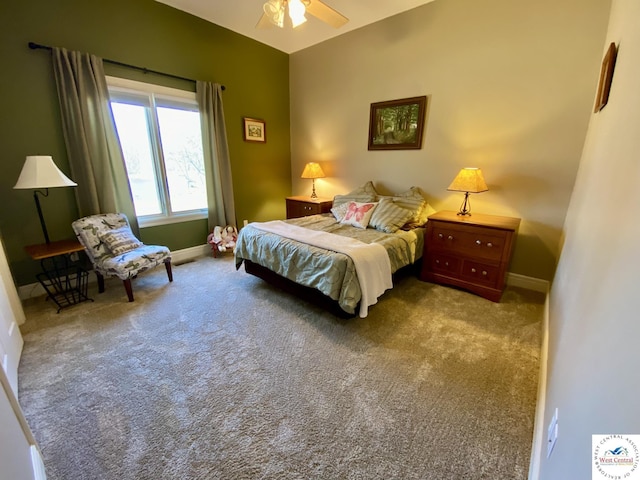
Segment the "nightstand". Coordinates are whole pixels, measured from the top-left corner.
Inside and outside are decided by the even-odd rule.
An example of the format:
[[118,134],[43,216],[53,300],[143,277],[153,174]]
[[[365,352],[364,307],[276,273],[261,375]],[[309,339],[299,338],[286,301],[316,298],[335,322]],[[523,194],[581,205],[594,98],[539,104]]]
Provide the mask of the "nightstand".
[[286,197],[286,215],[287,219],[295,218],[312,215],[330,212],[332,205],[332,200],[319,198],[313,199],[308,196],[294,196],[290,197]]
[[504,290],[507,271],[520,222],[518,218],[477,214],[470,216],[460,216],[451,211],[442,211],[430,216],[427,224],[423,262],[420,278],[424,281],[460,287],[495,302],[499,301]]

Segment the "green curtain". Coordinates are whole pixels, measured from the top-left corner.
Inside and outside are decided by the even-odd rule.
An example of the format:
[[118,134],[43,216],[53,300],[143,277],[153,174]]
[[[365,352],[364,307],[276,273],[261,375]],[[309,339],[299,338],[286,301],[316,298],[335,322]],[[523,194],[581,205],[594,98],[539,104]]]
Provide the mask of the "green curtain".
[[122,152],[117,135],[109,101],[109,97],[102,59],[93,55],[53,47],[52,52],[54,71],[61,111],[63,132],[72,175],[78,186],[75,190],[80,217],[101,213],[124,213],[128,218],[133,231],[138,234],[138,224]]
[[208,203],[208,220],[210,232],[217,225],[223,226],[228,225],[237,226],[233,189],[231,166],[228,147],[222,100],[222,86],[208,82],[196,81],[196,95],[200,113],[204,155]]

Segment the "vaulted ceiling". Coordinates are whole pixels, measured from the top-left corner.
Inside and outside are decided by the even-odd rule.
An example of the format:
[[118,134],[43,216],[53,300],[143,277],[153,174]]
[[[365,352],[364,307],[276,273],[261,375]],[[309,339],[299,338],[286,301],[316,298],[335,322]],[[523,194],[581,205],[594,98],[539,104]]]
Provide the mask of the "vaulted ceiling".
[[328,5],[350,19],[345,25],[336,29],[324,23],[311,15],[307,14],[307,22],[294,29],[287,22],[282,29],[275,26],[265,29],[255,27],[263,12],[263,5],[266,0],[157,0],[157,1],[194,15],[287,53],[292,53],[353,30],[433,1],[434,0],[322,0]]

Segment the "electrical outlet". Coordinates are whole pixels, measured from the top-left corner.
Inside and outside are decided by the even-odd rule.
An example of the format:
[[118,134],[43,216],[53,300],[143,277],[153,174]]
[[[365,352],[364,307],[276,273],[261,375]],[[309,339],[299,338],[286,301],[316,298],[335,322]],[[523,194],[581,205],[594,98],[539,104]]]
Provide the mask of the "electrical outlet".
[[243,221],[243,226],[247,226],[248,222],[248,220],[246,219],[244,220]]
[[549,458],[556,443],[558,436],[558,408],[556,408],[553,416],[550,422],[548,427],[547,446],[547,458]]

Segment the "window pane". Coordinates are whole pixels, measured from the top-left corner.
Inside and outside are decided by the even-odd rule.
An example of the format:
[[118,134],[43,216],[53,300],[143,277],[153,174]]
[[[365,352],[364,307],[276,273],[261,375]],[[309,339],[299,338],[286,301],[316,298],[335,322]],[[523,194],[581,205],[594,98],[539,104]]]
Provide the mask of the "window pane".
[[125,161],[137,217],[162,213],[154,171],[152,151],[145,107],[115,102],[111,102],[112,109]]
[[172,212],[181,212],[207,208],[207,201],[200,121],[199,112],[158,106],[157,112],[171,206]]

